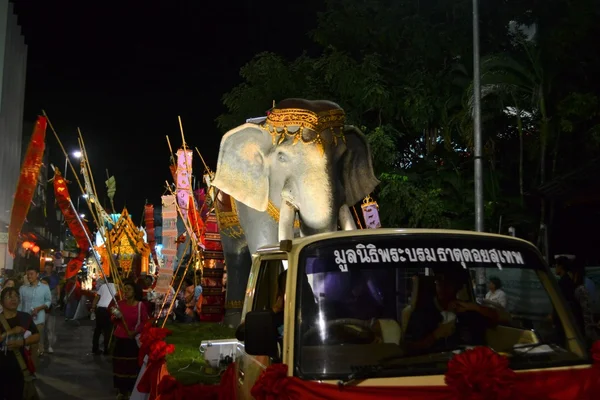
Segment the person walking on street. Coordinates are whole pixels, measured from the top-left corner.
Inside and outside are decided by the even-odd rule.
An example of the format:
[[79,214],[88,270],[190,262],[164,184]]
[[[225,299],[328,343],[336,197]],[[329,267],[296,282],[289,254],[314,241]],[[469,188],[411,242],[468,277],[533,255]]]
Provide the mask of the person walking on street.
[[[46,351],[50,354],[54,353],[53,347],[56,343],[56,313],[58,306],[58,296],[56,288],[53,291],[51,288],[51,305],[50,309],[46,311],[45,326],[45,337]],[[50,287],[51,279],[47,276],[45,276],[39,280]]]
[[29,283],[20,287],[19,291],[20,297],[19,311],[30,313],[40,335],[39,343],[31,344],[31,354],[35,368],[37,369],[39,365],[39,356],[43,354],[44,344],[44,331],[46,312],[51,306],[51,295],[49,287],[43,284],[39,281],[39,273],[37,267],[31,266],[27,270],[26,276]]
[[93,301],[92,310],[95,314],[96,318],[95,320],[96,324],[93,335],[92,352],[96,355],[100,355],[99,344],[100,335],[103,335],[103,349],[104,355],[108,355],[109,351],[109,344],[113,326],[111,322],[109,307],[114,301],[114,297],[116,293],[116,289],[112,277],[106,277],[106,283],[101,285],[98,290],[96,296]]
[[81,285],[77,276],[73,276],[66,281],[65,288],[65,304],[66,302],[65,319],[66,321],[75,319],[77,309],[81,298]]
[[129,399],[130,395],[133,390],[140,368],[138,361],[138,353],[139,349],[135,338],[137,334],[140,334],[148,318],[148,314],[145,306],[142,302],[143,293],[141,288],[132,281],[127,281],[123,283],[123,290],[124,300],[118,301],[118,308],[111,306],[111,314],[114,316],[113,321],[116,325],[114,334],[115,340],[115,347],[113,357],[113,378],[114,386],[119,393],[117,399]]

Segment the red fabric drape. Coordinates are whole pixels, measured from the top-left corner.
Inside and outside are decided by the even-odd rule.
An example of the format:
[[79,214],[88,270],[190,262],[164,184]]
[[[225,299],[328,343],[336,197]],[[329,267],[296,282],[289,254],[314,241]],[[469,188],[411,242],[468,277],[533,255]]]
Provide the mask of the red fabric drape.
[[8,242],[8,249],[10,254],[14,257],[17,249],[19,235],[24,222],[30,207],[37,184],[45,148],[45,135],[47,126],[47,122],[46,118],[39,115],[24,158],[16,190],[11,212],[11,217],[8,231],[9,235]]
[[88,235],[91,239],[91,235],[86,223],[82,220],[80,225],[75,209],[71,206],[71,200],[65,180],[57,168],[54,177],[54,190],[55,196],[58,206],[64,217],[67,225],[75,239],[79,248],[79,252],[76,257],[72,258],[67,265],[65,275],[65,279],[75,276],[81,268],[86,257],[89,251],[90,245],[87,239]]
[[449,363],[444,386],[401,386],[375,387],[359,386],[339,387],[335,385],[302,380],[298,378],[287,376],[288,366],[281,364],[271,365],[261,376],[252,389],[252,395],[257,400],[294,400],[299,399],[350,400],[366,399],[387,400],[395,399],[428,400],[456,400],[460,399],[487,400],[499,400],[503,399],[518,400],[532,399],[541,400],[561,400],[566,399],[591,400],[597,398],[600,393],[600,366],[597,362],[600,358],[600,344],[595,344],[594,366],[585,368],[516,373],[509,369],[507,359],[486,347],[478,347],[455,356]]
[[169,168],[171,172],[173,179],[174,182],[177,182],[177,165],[175,164],[173,164],[169,166]]

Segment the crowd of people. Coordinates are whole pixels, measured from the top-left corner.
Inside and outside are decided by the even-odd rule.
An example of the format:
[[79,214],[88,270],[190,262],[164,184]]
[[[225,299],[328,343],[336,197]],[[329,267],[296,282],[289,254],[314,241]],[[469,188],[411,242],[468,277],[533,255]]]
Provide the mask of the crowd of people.
[[1,274],[0,289],[0,375],[15,385],[0,385],[0,400],[24,399],[23,394],[35,389],[33,384],[40,357],[53,353],[56,342],[56,318],[63,313],[66,322],[78,318],[77,311],[80,307],[89,307],[90,317],[96,321],[92,341],[92,353],[96,356],[104,355],[112,357],[114,386],[118,393],[118,398],[129,398],[139,372],[138,355],[138,337],[149,318],[160,319],[169,318],[178,323],[190,323],[198,321],[202,302],[202,273],[198,271],[175,279],[165,296],[157,291],[155,277],[148,275],[134,280],[119,271],[119,277],[114,282],[111,276],[93,279],[92,290],[87,292],[82,289],[82,276],[75,276],[65,279],[64,273],[58,273],[51,264],[46,264],[43,276],[36,267],[28,267],[25,276]]

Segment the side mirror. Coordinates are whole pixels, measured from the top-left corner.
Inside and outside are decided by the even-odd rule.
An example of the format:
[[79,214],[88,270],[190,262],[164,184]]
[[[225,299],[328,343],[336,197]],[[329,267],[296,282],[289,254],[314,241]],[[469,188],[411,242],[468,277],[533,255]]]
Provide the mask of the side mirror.
[[244,338],[245,352],[250,355],[266,355],[272,358],[278,358],[279,354],[277,338],[277,330],[274,323],[273,313],[270,311],[251,311],[246,314],[245,319],[245,333]]

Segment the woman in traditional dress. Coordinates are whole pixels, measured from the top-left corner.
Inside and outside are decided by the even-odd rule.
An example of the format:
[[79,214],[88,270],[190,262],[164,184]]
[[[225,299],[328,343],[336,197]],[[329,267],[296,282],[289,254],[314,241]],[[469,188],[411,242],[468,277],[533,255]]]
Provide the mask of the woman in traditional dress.
[[140,369],[138,362],[138,345],[135,339],[136,335],[140,334],[148,318],[148,313],[146,307],[141,301],[143,296],[141,288],[132,281],[125,281],[123,284],[123,294],[124,300],[118,301],[118,308],[116,307],[112,310],[113,318],[113,322],[117,325],[114,332],[115,346],[113,357],[113,377],[114,387],[118,390],[118,395],[117,399],[128,399],[132,391],[138,374]]

